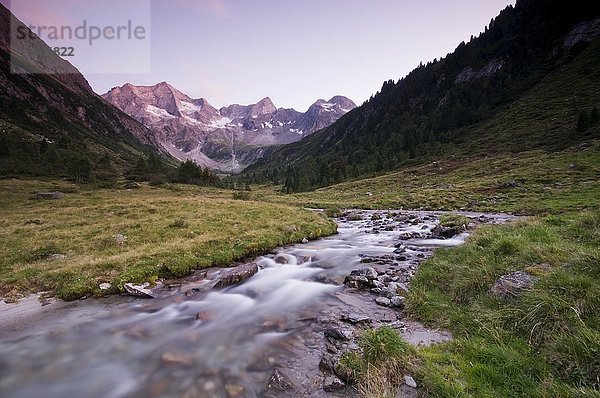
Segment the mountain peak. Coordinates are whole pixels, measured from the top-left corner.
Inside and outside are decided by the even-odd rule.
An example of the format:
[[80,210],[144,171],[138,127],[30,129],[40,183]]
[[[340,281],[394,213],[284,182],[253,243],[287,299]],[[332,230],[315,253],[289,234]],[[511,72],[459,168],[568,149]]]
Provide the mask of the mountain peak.
[[257,103],[251,107],[251,112],[252,116],[262,115],[274,113],[278,110],[277,109],[269,97],[265,97]]

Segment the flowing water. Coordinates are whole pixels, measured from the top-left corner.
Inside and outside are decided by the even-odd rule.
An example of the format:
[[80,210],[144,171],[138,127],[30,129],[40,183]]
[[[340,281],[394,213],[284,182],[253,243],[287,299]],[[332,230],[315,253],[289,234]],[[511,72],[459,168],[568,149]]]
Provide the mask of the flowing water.
[[[35,299],[30,298],[18,304],[0,304],[0,396],[18,398],[47,397],[226,397],[283,396],[336,396],[323,391],[323,382],[327,374],[319,370],[319,363],[324,354],[355,347],[353,338],[366,323],[374,327],[387,323],[397,328],[407,340],[417,344],[441,341],[450,338],[446,333],[427,330],[418,324],[405,319],[401,308],[387,308],[376,304],[374,293],[344,287],[343,280],[353,270],[370,266],[376,268],[384,280],[408,284],[420,261],[432,255],[432,248],[460,245],[466,237],[464,233],[447,240],[426,238],[437,223],[438,213],[404,212],[393,217],[385,213],[362,211],[362,221],[340,219],[338,235],[305,244],[283,248],[268,256],[258,258],[259,272],[239,285],[219,290],[210,289],[223,270],[209,270],[177,283],[166,283],[158,290],[156,299],[140,299],[120,296],[65,303],[58,301],[42,307]],[[331,327],[342,329],[350,338],[335,348],[322,332]],[[505,215],[486,215],[486,222],[503,222],[513,218]],[[338,393],[342,396],[352,395],[351,388]]]

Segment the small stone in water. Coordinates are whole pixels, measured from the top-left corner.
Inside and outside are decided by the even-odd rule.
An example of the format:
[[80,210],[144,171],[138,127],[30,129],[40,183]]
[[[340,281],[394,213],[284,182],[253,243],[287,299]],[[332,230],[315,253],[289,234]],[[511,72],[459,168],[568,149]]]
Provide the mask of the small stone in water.
[[281,372],[275,368],[272,374],[267,385],[267,390],[273,390],[286,391],[292,389],[296,389],[296,388],[286,375]]
[[327,339],[328,338],[336,340],[349,340],[344,332],[334,328],[329,328],[324,331],[324,334]]
[[395,307],[403,307],[405,298],[401,296],[394,296],[391,300],[391,305]]
[[239,385],[231,384],[226,384],[225,387],[226,393],[227,391],[228,396],[233,398],[238,397],[242,395],[244,391],[244,387]]
[[330,376],[325,379],[323,387],[323,390],[327,392],[331,392],[343,390],[345,388],[345,384],[337,377],[333,376]]
[[137,285],[130,283],[126,283],[125,285],[124,283],[124,288],[128,294],[139,297],[146,298],[153,298],[154,294],[148,289],[149,283],[145,283],[141,285]]
[[391,302],[391,300],[385,297],[379,297],[375,299],[375,302],[379,305],[387,307],[390,306]]
[[161,359],[164,363],[169,364],[181,365],[189,367],[193,364],[193,357],[189,354],[182,352],[165,352],[161,357]]

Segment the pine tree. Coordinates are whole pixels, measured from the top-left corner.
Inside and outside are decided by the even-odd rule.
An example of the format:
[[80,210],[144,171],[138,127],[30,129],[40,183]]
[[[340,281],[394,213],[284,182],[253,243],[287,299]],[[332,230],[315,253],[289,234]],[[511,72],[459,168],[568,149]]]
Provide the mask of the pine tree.
[[4,157],[6,158],[10,157],[10,152],[8,140],[4,137],[3,137],[1,138],[0,139],[0,158]]
[[590,115],[590,127],[593,127],[599,124],[600,122],[600,110],[598,107],[594,107],[591,112]]
[[182,163],[181,163],[177,171],[178,182],[185,183],[194,183],[198,181],[201,176],[201,172],[198,166],[192,160],[188,160]]
[[577,132],[584,132],[589,129],[590,125],[590,116],[586,110],[580,112],[577,123],[577,127],[576,128]]
[[39,149],[39,153],[41,154],[45,153],[48,149],[48,142],[44,137],[40,142]]

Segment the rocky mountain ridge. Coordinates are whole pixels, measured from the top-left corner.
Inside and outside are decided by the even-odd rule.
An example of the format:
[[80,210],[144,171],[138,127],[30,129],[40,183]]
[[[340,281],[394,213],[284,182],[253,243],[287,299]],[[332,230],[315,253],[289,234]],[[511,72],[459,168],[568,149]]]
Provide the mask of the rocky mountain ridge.
[[204,98],[194,99],[165,82],[161,82],[153,86],[136,86],[129,84],[113,88],[102,97],[152,130],[158,140],[170,154],[181,160],[191,159],[200,165],[224,172],[239,172],[263,156],[265,148],[295,142],[321,129],[329,126],[357,106],[351,100],[342,96],[336,96],[327,101],[319,98],[304,114],[293,109],[277,108],[270,98],[266,97],[255,104],[245,105],[235,104],[216,109]]

